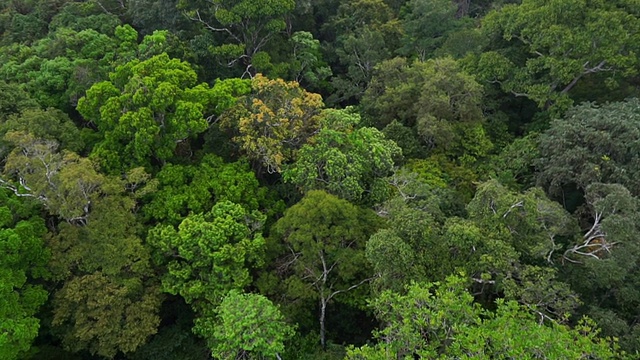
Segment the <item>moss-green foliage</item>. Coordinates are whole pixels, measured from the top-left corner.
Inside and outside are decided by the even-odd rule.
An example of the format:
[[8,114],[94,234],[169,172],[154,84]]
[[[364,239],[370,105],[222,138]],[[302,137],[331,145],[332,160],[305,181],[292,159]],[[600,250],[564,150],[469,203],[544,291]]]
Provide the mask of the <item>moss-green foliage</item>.
[[[577,82],[595,74],[605,74],[599,85],[616,88],[620,72],[624,77],[635,73],[638,29],[640,25],[637,15],[637,4],[631,5],[624,1],[556,1],[526,0],[519,4],[510,4],[491,12],[483,20],[481,29],[494,38],[486,52],[474,56],[476,70],[482,79],[498,83],[504,92],[527,97],[534,101],[542,108],[554,107],[559,111],[566,110],[571,104],[570,92]],[[606,24],[608,31],[604,32],[600,30]]]

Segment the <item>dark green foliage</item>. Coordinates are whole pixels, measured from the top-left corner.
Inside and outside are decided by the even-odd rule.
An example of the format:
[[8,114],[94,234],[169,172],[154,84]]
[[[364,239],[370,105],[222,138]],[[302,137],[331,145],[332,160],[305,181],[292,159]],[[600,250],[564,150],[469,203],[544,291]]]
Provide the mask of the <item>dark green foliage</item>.
[[556,195],[565,186],[575,185],[582,190],[594,182],[617,183],[624,185],[636,196],[640,194],[640,168],[638,167],[640,150],[640,103],[636,98],[624,102],[601,105],[587,103],[571,108],[563,118],[553,121],[549,130],[540,136],[540,153],[538,181]]
[[29,109],[34,109],[38,107],[38,103],[31,99],[28,94],[17,85],[4,82],[5,81],[0,81],[0,119],[3,123],[9,115],[18,115],[23,111]]
[[[488,14],[482,23],[483,31],[493,37],[489,50],[475,57],[477,73],[481,79],[499,84],[504,92],[517,96],[524,96],[534,101],[542,108],[555,107],[559,113],[571,105],[570,92],[578,82],[585,78],[604,74],[599,85],[616,88],[619,75],[628,76],[636,73],[638,43],[637,38],[640,25],[637,15],[638,6],[625,1],[567,1],[525,0],[520,4],[510,4]],[[605,26],[608,31],[600,31]]]
[[287,210],[284,216],[271,228],[271,239],[276,242],[279,252],[278,260],[274,261],[274,275],[281,280],[277,283],[263,284],[270,287],[263,290],[273,294],[281,294],[286,299],[297,299],[319,303],[320,341],[324,349],[326,345],[326,314],[328,303],[341,302],[353,304],[362,304],[362,295],[366,293],[367,284],[371,279],[364,251],[365,244],[368,237],[378,226],[380,222],[372,211],[359,208],[346,201],[322,191],[314,190],[308,192],[301,201]]

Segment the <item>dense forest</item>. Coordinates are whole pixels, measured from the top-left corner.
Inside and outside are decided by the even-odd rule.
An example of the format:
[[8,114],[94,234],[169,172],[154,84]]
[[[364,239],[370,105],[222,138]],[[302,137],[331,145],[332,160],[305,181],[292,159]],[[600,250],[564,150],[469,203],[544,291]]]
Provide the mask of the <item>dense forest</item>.
[[512,359],[634,359],[640,354],[640,1],[631,0],[0,0],[0,359],[238,360],[242,359],[315,360]]

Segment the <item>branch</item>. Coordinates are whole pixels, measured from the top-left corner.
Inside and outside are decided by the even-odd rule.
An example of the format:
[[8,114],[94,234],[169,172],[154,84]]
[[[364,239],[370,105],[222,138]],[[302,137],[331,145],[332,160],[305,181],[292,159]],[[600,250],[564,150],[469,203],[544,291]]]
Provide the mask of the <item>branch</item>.
[[572,89],[581,78],[585,75],[602,71],[611,71],[611,68],[604,68],[605,63],[606,65],[606,60],[602,60],[597,66],[591,68],[587,68],[589,61],[585,62],[583,65],[583,72],[576,76],[560,93],[565,94]]
[[196,12],[197,17],[193,18],[195,17],[188,16],[185,12],[185,16],[191,20],[200,22],[202,24],[208,29],[215,32],[225,32],[235,40],[239,43],[242,43],[241,39],[231,32],[230,29],[226,28],[218,28],[211,25],[206,21],[202,19],[201,14],[200,16],[199,10],[196,10],[195,14]]
[[378,276],[374,276],[365,279],[358,283],[349,287],[350,288],[335,291],[329,295],[325,300],[329,301],[335,296],[341,293],[347,292],[352,290],[364,284],[365,283],[370,281],[376,278]]
[[523,207],[523,201],[519,201],[511,206],[510,207],[503,215],[502,217],[505,218],[511,213],[511,211],[517,207]]
[[16,196],[21,197],[31,197],[39,200],[43,202],[47,202],[47,197],[43,195],[38,195],[32,194],[33,190],[27,186],[25,181],[21,177],[19,181],[22,188],[28,191],[27,193],[20,192],[20,189],[11,183],[1,178],[0,179],[0,187],[12,191]]
[[471,280],[477,283],[484,284],[495,284],[495,280],[486,280],[472,277]]

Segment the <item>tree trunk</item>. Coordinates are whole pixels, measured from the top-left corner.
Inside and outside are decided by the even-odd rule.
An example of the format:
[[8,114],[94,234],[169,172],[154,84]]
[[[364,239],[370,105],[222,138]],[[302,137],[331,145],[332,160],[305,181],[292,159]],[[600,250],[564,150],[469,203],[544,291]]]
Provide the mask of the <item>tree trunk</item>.
[[321,346],[324,352],[325,349],[326,351],[326,338],[325,317],[326,313],[327,299],[321,297],[320,302],[320,314],[319,318],[320,326],[320,336]]

